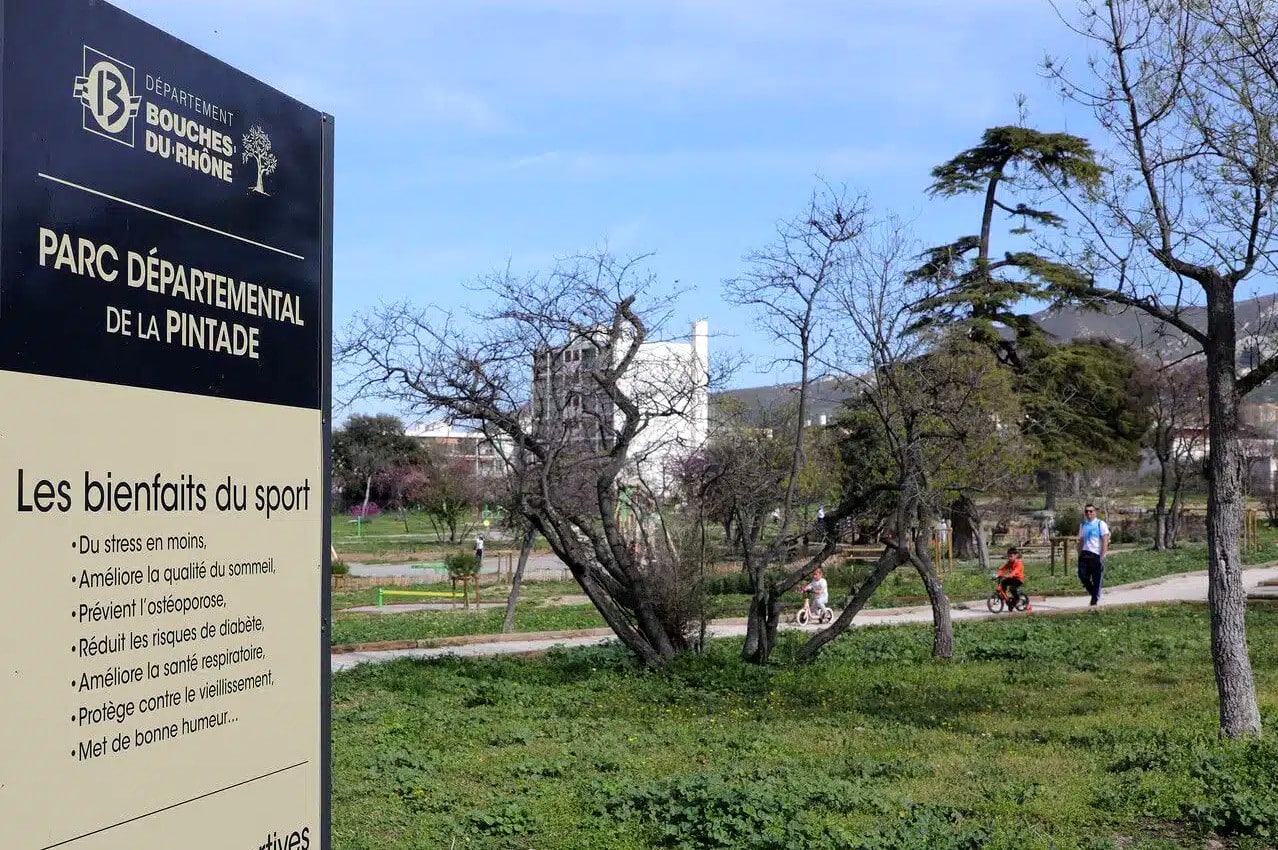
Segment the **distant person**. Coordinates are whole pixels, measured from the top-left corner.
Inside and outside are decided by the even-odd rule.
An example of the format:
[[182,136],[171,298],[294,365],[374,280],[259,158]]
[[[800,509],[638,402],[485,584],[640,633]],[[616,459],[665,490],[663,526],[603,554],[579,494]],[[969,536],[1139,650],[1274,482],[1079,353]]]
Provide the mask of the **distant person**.
[[475,555],[477,563],[477,567],[482,568],[482,564],[484,548],[484,541],[482,537],[477,535],[475,541]]
[[1023,562],[1016,547],[1008,547],[1007,552],[1007,560],[998,571],[999,585],[1008,599],[1006,610],[1010,613],[1014,610],[1018,594],[1024,583],[1024,571]]
[[1096,505],[1089,503],[1084,507],[1084,518],[1079,527],[1078,554],[1078,573],[1080,580],[1090,597],[1090,606],[1097,606],[1101,594],[1104,568],[1104,559],[1107,555],[1110,538],[1110,530],[1106,522],[1098,517]]

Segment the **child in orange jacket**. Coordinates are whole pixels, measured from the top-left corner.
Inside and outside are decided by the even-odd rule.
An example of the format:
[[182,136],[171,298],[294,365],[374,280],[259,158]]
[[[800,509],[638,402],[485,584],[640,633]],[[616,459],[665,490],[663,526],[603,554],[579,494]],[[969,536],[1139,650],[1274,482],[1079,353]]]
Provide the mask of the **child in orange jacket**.
[[1014,609],[1017,596],[1024,582],[1024,572],[1023,563],[1015,547],[1010,547],[1007,551],[1008,561],[998,570],[999,580],[999,585],[1009,601],[1006,610],[1010,611]]

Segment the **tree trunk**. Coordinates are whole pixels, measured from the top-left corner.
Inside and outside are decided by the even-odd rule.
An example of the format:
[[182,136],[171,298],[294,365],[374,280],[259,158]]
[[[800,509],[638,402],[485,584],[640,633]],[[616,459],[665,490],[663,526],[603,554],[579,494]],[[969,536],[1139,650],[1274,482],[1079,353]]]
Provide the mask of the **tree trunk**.
[[616,605],[592,575],[588,575],[579,566],[569,565],[574,576],[603,618],[619,639],[645,666],[651,669],[663,669],[677,654],[660,625],[660,619],[656,616],[647,602],[640,601],[633,612],[633,624],[631,616]]
[[1058,495],[1058,476],[1056,472],[1047,470],[1045,484],[1045,498],[1044,511],[1057,511]]
[[1238,437],[1239,419],[1235,354],[1236,329],[1232,291],[1217,280],[1215,287],[1208,289],[1208,336],[1214,344],[1206,346],[1208,371],[1209,437],[1207,532],[1209,556],[1209,600],[1213,665],[1218,690],[1221,734],[1231,738],[1260,734],[1261,726],[1253,674],[1248,654],[1245,623],[1246,597],[1241,575],[1240,538],[1243,516],[1243,457]]
[[704,502],[700,502],[698,514],[699,547],[698,556],[698,576],[699,586],[697,596],[699,611],[699,625],[697,643],[697,653],[704,653],[706,645],[709,620],[709,613],[706,606],[708,595],[706,585],[705,570],[707,558],[707,542],[706,525],[704,513]]
[[[1169,459],[1160,444],[1157,454],[1160,465],[1160,476],[1157,502],[1155,508],[1155,524],[1154,547],[1156,551],[1162,551],[1168,548],[1167,539],[1167,497],[1169,481]],[[1156,438],[1161,443],[1163,439],[1161,433]]]
[[642,664],[651,669],[662,669],[678,655],[680,647],[676,647],[665,630],[659,613],[641,578],[623,564],[611,559],[606,564],[600,561],[607,551],[581,543],[578,528],[570,522],[535,511],[528,517],[551,545],[552,550],[568,568],[579,585],[616,636],[636,657]]
[[771,651],[771,647],[767,645],[766,636],[767,632],[766,625],[767,613],[769,609],[769,598],[762,593],[755,592],[752,597],[747,616],[747,631],[742,650],[742,659],[750,663],[759,664],[765,663]]
[[522,542],[519,559],[512,578],[512,586],[508,600],[502,628],[502,633],[510,633],[514,631],[516,607],[520,593],[524,571],[535,540],[536,530],[530,525],[526,530]]
[[950,602],[941,582],[935,573],[926,546],[917,545],[920,541],[916,539],[910,558],[925,586],[932,609],[934,628],[933,658],[948,660],[952,658],[954,644]]
[[955,559],[962,560],[978,559],[982,569],[988,569],[988,552],[983,535],[982,522],[979,506],[969,495],[964,494],[954,501],[951,507],[953,541],[955,546]]
[[1165,526],[1165,544],[1167,549],[1176,548],[1181,516],[1183,488],[1184,484],[1182,471],[1176,471],[1175,476],[1175,481],[1172,500]]
[[779,618],[780,606],[779,595],[769,586],[756,591],[753,595],[748,613],[746,636],[742,651],[742,659],[752,664],[763,664],[767,662],[774,648]]
[[972,560],[976,555],[977,545],[976,541],[979,536],[979,519],[974,519],[974,505],[970,497],[964,494],[951,503],[950,512],[952,520],[952,532],[955,558],[959,560]]

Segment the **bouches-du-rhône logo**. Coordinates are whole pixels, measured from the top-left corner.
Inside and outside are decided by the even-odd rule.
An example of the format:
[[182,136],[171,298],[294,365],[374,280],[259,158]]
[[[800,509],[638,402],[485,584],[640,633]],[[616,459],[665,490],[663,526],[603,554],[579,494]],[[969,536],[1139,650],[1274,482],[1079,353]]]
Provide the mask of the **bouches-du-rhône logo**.
[[140,109],[141,97],[137,94],[135,68],[85,45],[83,51],[83,75],[75,78],[74,95],[82,104],[82,125],[85,130],[105,137],[130,147],[134,147],[136,117]]
[[245,164],[253,160],[256,164],[256,181],[249,191],[265,195],[270,194],[265,190],[264,179],[275,171],[278,161],[273,149],[271,140],[264,130],[259,125],[253,125],[242,138],[242,157]]

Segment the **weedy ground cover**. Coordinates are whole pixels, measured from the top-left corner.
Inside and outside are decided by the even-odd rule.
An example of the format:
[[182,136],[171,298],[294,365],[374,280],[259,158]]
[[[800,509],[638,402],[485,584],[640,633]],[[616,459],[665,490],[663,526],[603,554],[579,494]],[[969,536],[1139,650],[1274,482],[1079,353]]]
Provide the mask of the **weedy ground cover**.
[[949,664],[929,660],[930,634],[926,627],[873,627],[846,634],[814,664],[801,668],[788,663],[799,636],[786,636],[773,666],[758,669],[736,661],[737,641],[718,641],[706,656],[682,658],[667,674],[639,671],[621,649],[601,647],[559,651],[537,659],[399,661],[335,675],[333,688],[334,846],[346,850],[470,847],[557,850],[880,848],[1201,848],[1212,834],[1233,848],[1278,846],[1278,606],[1256,603],[1249,614],[1249,635],[1268,737],[1258,742],[1219,741],[1205,607],[1181,605],[956,624],[957,659]]

